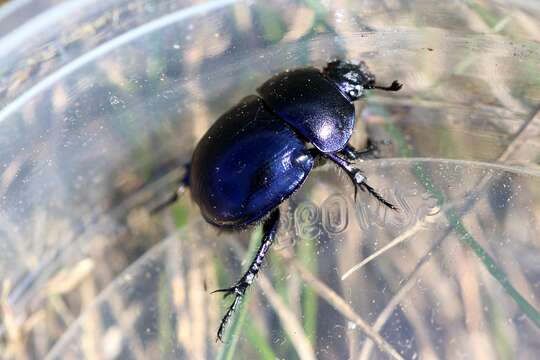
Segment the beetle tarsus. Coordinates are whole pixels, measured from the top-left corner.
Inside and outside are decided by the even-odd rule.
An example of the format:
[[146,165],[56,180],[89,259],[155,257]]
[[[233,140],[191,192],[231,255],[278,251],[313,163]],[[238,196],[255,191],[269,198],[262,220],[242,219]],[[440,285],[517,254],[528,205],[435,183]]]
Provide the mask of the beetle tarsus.
[[221,322],[219,327],[218,330],[216,338],[216,342],[223,342],[223,335],[226,327],[230,320],[232,316],[232,315],[241,302],[243,298],[243,296],[237,296],[229,307]]
[[325,156],[331,160],[343,169],[348,175],[353,183],[355,189],[355,193],[354,198],[356,202],[357,188],[360,187],[363,191],[367,191],[373,196],[380,202],[391,209],[396,211],[399,209],[397,207],[388,201],[374,189],[366,183],[366,177],[362,174],[361,170],[350,165],[348,161],[342,158],[334,153],[325,154]]
[[393,204],[388,201],[372,187],[366,183],[366,178],[362,175],[358,176],[355,174],[360,174],[360,169],[352,169],[351,176],[352,180],[355,185],[355,200],[356,202],[357,188],[360,187],[364,191],[368,192],[384,205],[395,211],[399,211],[397,207]]
[[370,186],[365,182],[362,182],[362,183],[358,185],[363,189],[365,189],[366,190],[380,202],[391,209],[395,211],[399,211],[399,208],[385,199],[384,198],[384,197],[377,192]]
[[234,286],[228,288],[218,289],[211,293],[224,292],[224,298],[234,294],[235,298],[222,319],[217,334],[217,341],[222,341],[223,334],[228,323],[234,312],[242,300],[247,290],[252,284],[262,265],[265,256],[274,241],[278,229],[280,214],[277,207],[263,224],[263,238],[259,248],[247,271]]

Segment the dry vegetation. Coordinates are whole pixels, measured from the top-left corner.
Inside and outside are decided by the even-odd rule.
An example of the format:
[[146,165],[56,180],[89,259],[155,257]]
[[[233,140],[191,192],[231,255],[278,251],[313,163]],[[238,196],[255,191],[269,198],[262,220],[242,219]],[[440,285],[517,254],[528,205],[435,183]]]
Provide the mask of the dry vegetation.
[[[0,131],[2,170],[0,174],[0,357],[8,359],[61,359],[156,358],[277,358],[326,359],[417,358],[532,359],[540,350],[540,242],[540,113],[540,17],[531,10],[476,1],[450,2],[364,1],[356,3],[343,1],[262,2],[256,6],[242,3],[214,9],[211,14],[181,12],[183,1],[119,1],[117,8],[93,9],[101,15],[77,14],[58,23],[70,31],[37,35],[27,48],[16,49],[11,66],[0,63]],[[234,234],[220,233],[203,222],[188,196],[155,218],[146,211],[174,188],[181,164],[188,160],[192,147],[216,117],[276,71],[306,64],[321,65],[331,56],[366,59],[382,81],[401,80],[406,86],[398,95],[374,94],[358,106],[359,122],[353,141],[361,146],[367,135],[392,142],[381,148],[380,159],[361,164],[371,181],[403,209],[398,214],[383,211],[363,193],[355,204],[346,178],[327,165],[314,172],[302,190],[283,206],[287,214],[274,252],[227,334],[225,344],[214,343],[217,326],[227,303],[209,292],[235,281],[261,235],[257,230]]]

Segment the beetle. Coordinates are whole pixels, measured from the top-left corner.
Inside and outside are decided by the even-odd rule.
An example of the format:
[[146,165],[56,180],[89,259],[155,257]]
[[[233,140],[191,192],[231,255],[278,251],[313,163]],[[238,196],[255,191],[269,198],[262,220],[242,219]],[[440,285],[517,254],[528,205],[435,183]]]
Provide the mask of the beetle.
[[310,172],[321,160],[329,160],[345,171],[355,185],[355,197],[358,188],[367,191],[383,204],[393,210],[398,209],[366,183],[366,177],[352,163],[373,148],[358,150],[349,144],[355,123],[355,111],[353,102],[365,96],[366,90],[377,89],[388,91],[399,91],[403,85],[396,81],[386,87],[376,85],[375,77],[364,62],[332,60],[322,70],[312,67],[284,71],[264,82],[257,90],[258,95],[249,95],[218,118],[198,143],[177,192],[153,211],[158,211],[177,200],[178,196],[188,187],[205,220],[219,229],[240,230],[259,222],[263,222],[263,237],[257,252],[248,269],[234,285],[214,292],[223,292],[225,296],[234,295],[234,299],[221,321],[217,334],[217,340],[221,341],[226,326],[261,267],[264,259],[277,234],[280,217],[279,205],[302,186]]

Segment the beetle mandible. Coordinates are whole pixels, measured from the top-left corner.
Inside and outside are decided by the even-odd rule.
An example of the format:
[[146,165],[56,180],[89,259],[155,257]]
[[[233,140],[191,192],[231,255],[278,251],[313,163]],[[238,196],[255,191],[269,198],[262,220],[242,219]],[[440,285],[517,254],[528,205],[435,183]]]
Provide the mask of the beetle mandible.
[[221,229],[239,230],[258,222],[263,222],[263,238],[256,254],[245,274],[231,287],[214,291],[235,297],[221,321],[216,338],[221,341],[226,326],[261,267],[265,256],[276,237],[280,216],[279,205],[301,187],[308,175],[320,158],[329,160],[344,170],[355,185],[355,199],[358,188],[367,191],[383,204],[394,210],[398,209],[366,183],[366,178],[352,162],[373,149],[358,150],[348,144],[355,124],[355,111],[353,102],[365,96],[366,90],[377,89],[388,91],[399,91],[403,85],[396,81],[386,87],[376,85],[375,77],[364,62],[355,63],[346,61],[334,60],[327,63],[322,71],[312,67],[284,71],[269,79],[257,89],[258,94],[245,97],[236,105],[217,119],[198,143],[177,192],[153,211],[158,211],[173,203],[186,188],[190,188],[192,197],[207,222]]

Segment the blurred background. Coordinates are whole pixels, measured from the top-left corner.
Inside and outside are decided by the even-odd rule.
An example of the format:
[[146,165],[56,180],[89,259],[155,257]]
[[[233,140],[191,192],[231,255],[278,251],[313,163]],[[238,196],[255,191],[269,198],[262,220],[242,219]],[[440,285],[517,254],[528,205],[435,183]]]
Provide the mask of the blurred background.
[[[490,1],[310,0],[222,1],[142,0],[0,0],[0,358],[5,359],[255,359],[535,359],[540,351],[540,114],[540,3],[525,1]],[[266,264],[221,344],[214,341],[219,322],[230,301],[209,291],[231,285],[242,273],[261,236],[259,227],[238,233],[221,233],[203,221],[188,192],[176,205],[152,217],[148,210],[172,193],[197,141],[217,117],[274,74],[290,67],[321,66],[334,57],[365,60],[382,84],[398,78],[405,86],[399,93],[373,92],[356,106],[358,123],[351,142],[361,148],[368,137],[385,142],[376,158],[359,163],[372,185],[401,208],[397,213],[388,211],[363,192],[355,203],[352,186],[344,174],[329,164],[313,171],[303,188],[282,205],[281,231]]]

